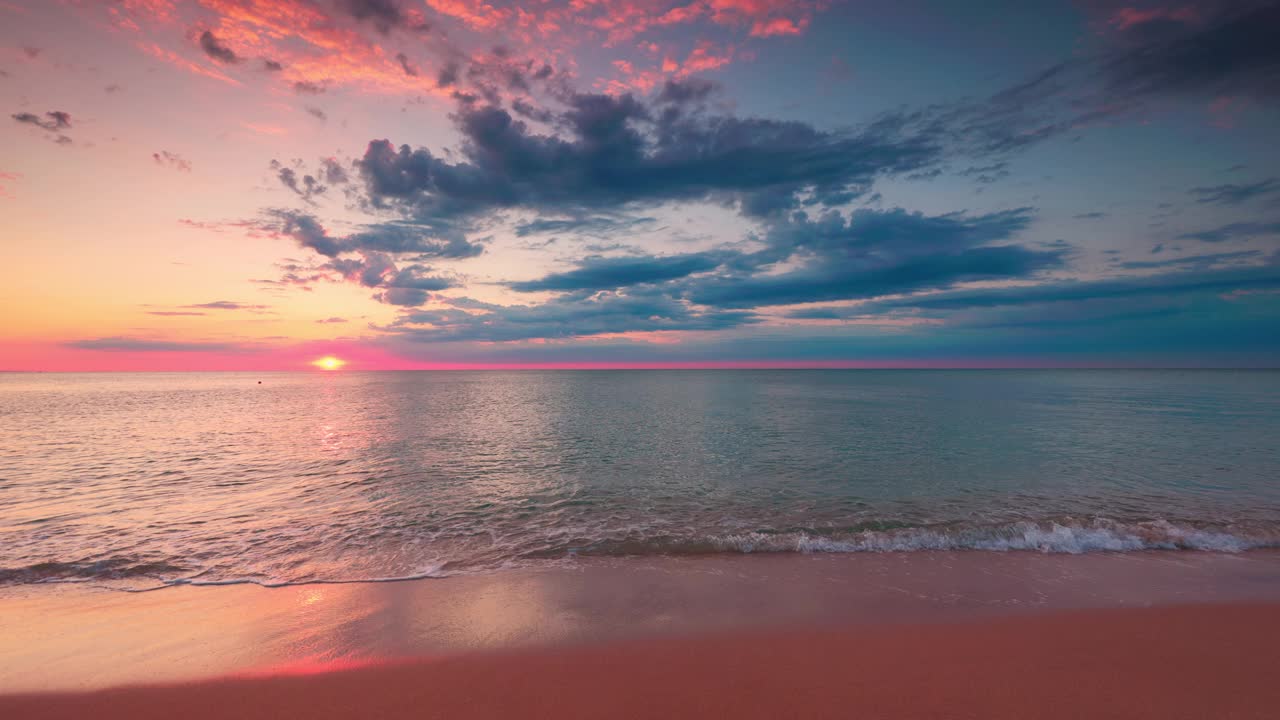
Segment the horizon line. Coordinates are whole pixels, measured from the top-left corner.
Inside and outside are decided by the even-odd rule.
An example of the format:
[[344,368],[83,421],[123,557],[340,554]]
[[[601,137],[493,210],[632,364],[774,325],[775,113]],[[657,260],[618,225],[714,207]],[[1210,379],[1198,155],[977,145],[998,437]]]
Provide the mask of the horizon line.
[[190,373],[283,373],[329,375],[357,373],[408,372],[573,371],[710,371],[799,370],[944,371],[967,370],[1128,370],[1141,371],[1164,370],[1217,370],[1278,371],[1280,365],[1092,365],[852,365],[848,364],[814,365],[783,364],[773,365],[694,364],[644,365],[620,364],[616,365],[528,364],[478,364],[465,366],[389,368],[347,368],[339,370],[326,370],[318,368],[208,369],[0,369],[0,374],[167,374]]

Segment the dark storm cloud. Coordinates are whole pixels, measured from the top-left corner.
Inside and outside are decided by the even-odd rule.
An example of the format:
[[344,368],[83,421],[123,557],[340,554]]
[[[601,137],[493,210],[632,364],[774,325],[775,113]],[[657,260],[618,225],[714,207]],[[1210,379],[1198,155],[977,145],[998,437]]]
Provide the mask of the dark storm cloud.
[[198,42],[201,49],[211,58],[219,62],[226,64],[235,64],[241,62],[242,59],[236,53],[226,46],[210,31],[206,30],[199,37]]
[[711,270],[719,266],[723,260],[722,255],[714,252],[660,257],[589,257],[582,260],[575,269],[560,273],[554,273],[536,280],[509,283],[509,287],[520,292],[555,291],[607,290],[640,284],[664,282]]
[[606,293],[587,297],[567,296],[536,306],[500,306],[463,299],[452,300],[453,309],[412,312],[401,317],[392,329],[400,338],[417,342],[478,341],[503,342],[537,339],[573,338],[629,332],[722,330],[756,322],[755,316],[748,312],[698,311],[685,303],[658,293],[622,294]]
[[835,133],[818,130],[804,123],[717,116],[657,116],[631,96],[573,95],[558,118],[565,136],[539,134],[501,108],[461,106],[455,116],[463,140],[458,161],[452,161],[422,148],[396,147],[386,140],[372,141],[359,164],[369,200],[374,207],[399,209],[425,226],[441,231],[465,229],[470,220],[506,208],[526,208],[559,214],[586,215],[674,201],[710,200],[737,204],[747,214],[775,212],[794,206],[803,191],[820,199],[861,192],[878,177],[917,168],[936,159],[938,149],[924,140],[899,138],[888,132]]
[[1280,178],[1273,177],[1253,183],[1243,184],[1230,183],[1214,186],[1192,188],[1188,193],[1197,196],[1197,203],[1209,204],[1237,205],[1256,197],[1273,193],[1280,191]]
[[78,349],[119,352],[247,352],[252,350],[243,346],[230,343],[204,342],[182,342],[151,340],[118,336],[82,340],[65,343],[65,346]]
[[1280,222],[1236,222],[1206,230],[1186,233],[1179,235],[1177,239],[1198,240],[1204,242],[1215,243],[1238,239],[1250,239],[1261,236],[1273,236],[1280,235]]

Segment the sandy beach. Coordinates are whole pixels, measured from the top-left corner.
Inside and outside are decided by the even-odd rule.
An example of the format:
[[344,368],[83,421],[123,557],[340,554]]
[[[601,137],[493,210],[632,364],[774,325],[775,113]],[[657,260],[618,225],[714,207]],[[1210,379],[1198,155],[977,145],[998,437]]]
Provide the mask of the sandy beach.
[[263,588],[251,585],[171,588],[139,594],[72,585],[8,589],[0,597],[0,716],[25,718],[276,717],[846,717],[1064,718],[1069,717],[1273,717],[1280,698],[1271,677],[1280,637],[1280,552],[1260,551],[1241,554],[1162,552],[1070,556],[1033,553],[946,553],[721,556],[593,561],[434,580]]
[[898,624],[753,631],[631,641],[580,647],[486,653],[322,672],[292,671],[265,676],[224,678],[200,683],[123,688],[79,694],[21,695],[0,699],[0,716],[33,720],[90,717],[137,720],[183,717],[198,720],[217,718],[674,718],[678,717],[797,718],[1272,718],[1280,704],[1280,686],[1274,682],[1274,662],[1280,637],[1280,605],[1209,605],[1082,611],[936,624]]

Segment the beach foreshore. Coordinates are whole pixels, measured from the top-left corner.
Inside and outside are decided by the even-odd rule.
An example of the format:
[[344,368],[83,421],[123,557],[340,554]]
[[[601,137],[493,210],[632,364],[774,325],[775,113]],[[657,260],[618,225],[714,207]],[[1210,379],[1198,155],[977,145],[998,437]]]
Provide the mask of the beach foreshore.
[[[910,694],[906,679],[943,676],[958,689],[983,687],[1010,702],[1004,672],[1013,684],[1059,683],[1100,693],[1120,691],[1118,671],[1149,664],[1133,682],[1165,683],[1173,698],[1195,691],[1244,693],[1233,702],[1276,697],[1248,684],[1280,651],[1280,552],[1211,553],[1173,551],[1070,555],[976,552],[857,553],[853,555],[736,555],[603,559],[414,582],[165,588],[136,594],[74,584],[0,588],[0,717],[69,716],[86,701],[123,709],[147,696],[174,712],[191,698],[236,692],[245,717],[253,697],[278,694],[281,703],[326,697],[307,676],[366,694],[412,694],[431,687],[440,698],[477,698],[477,711],[499,711],[485,703],[508,695],[539,708],[538,682],[568,699],[578,687],[603,696],[556,708],[569,716],[588,716],[614,691],[631,698],[612,675],[633,675],[640,692],[712,703],[731,685],[755,698],[762,691],[850,698],[834,684],[840,678],[889,702],[888,687]],[[297,706],[286,714],[325,717],[330,708]],[[72,694],[156,683],[164,688]],[[711,705],[706,712],[739,712],[737,705]],[[707,698],[698,700],[700,678],[707,678]],[[660,680],[646,662],[668,668]],[[897,670],[876,669],[877,656]],[[1091,705],[1081,716],[1103,716]],[[1179,708],[1203,707],[1178,699]]]
[[33,720],[92,717],[112,720],[254,718],[603,718],[1022,718],[1273,718],[1280,705],[1280,685],[1274,682],[1274,662],[1280,637],[1280,605],[1206,605],[1053,612],[941,623],[902,623],[737,631],[620,641],[585,646],[495,651],[439,659],[382,662],[345,670],[306,670],[80,693],[20,695],[0,698],[0,716]]

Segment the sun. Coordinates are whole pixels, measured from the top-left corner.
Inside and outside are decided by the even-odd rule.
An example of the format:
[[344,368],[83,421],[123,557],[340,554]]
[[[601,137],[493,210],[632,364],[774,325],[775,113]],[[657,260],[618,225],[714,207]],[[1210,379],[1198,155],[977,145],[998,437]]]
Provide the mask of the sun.
[[334,356],[325,356],[312,362],[313,365],[324,370],[337,370],[346,364],[344,361]]

